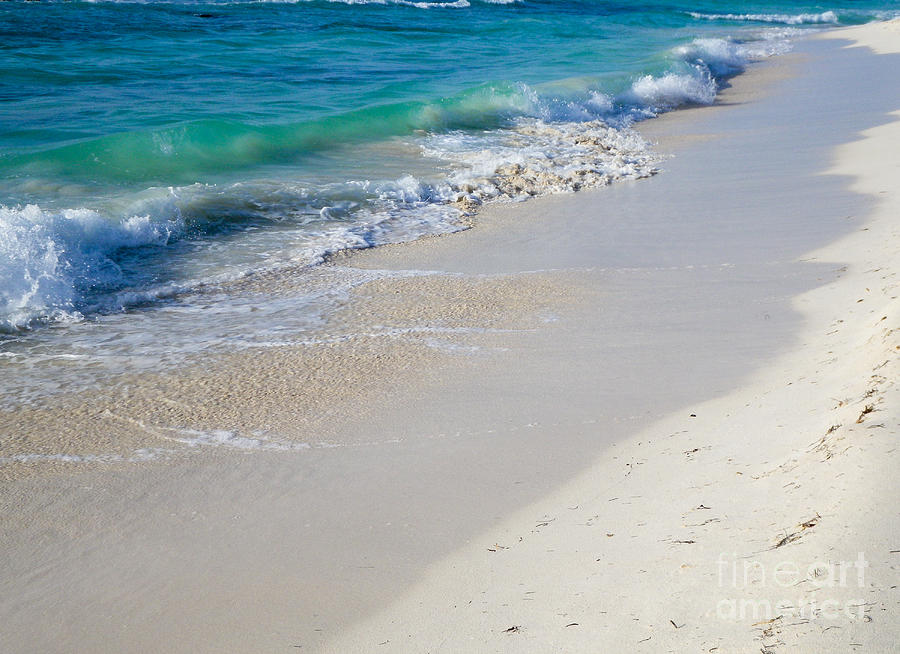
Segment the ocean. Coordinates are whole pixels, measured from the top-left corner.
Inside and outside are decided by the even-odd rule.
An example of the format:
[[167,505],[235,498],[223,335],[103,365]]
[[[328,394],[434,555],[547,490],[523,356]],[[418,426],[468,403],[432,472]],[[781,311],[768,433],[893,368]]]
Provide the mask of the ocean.
[[598,0],[460,0],[441,2],[394,0],[180,1],[0,2],[0,405],[13,405],[87,387],[108,374],[158,368],[212,353],[299,343],[353,287],[378,273],[319,266],[333,253],[462,230],[484,203],[521,201],[537,196],[597,187],[656,174],[659,159],[634,126],[679,107],[713,103],[723,83],[757,61],[789,52],[795,39],[811,31],[900,16],[900,2],[847,0],[820,5],[798,2],[609,2]]

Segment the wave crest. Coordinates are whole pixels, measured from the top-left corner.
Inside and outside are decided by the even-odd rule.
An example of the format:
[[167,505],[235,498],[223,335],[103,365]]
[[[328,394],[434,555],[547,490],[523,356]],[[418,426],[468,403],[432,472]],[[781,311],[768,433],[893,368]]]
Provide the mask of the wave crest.
[[[699,39],[671,51],[668,64],[658,73],[616,82],[618,91],[604,91],[595,83],[533,87],[510,83],[487,84],[443,99],[371,107],[304,123],[257,126],[232,122],[202,121],[154,131],[113,135],[5,160],[35,180],[52,179],[73,168],[92,178],[127,174],[138,180],[193,178],[222,167],[253,167],[304,152],[371,140],[421,145],[425,155],[441,162],[428,180],[405,174],[396,179],[356,179],[304,185],[295,181],[251,181],[221,186],[197,184],[171,188],[155,187],[101,207],[56,209],[34,204],[0,207],[0,331],[13,331],[44,322],[80,320],[86,313],[116,310],[218,280],[223,268],[194,268],[178,275],[166,270],[169,245],[237,230],[258,234],[273,226],[292,229],[290,247],[276,233],[259,252],[251,252],[241,263],[249,268],[274,266],[273,247],[294,265],[316,263],[337,250],[366,247],[461,229],[460,216],[493,199],[515,199],[605,185],[616,179],[643,177],[655,173],[653,154],[630,128],[633,122],[685,105],[714,103],[720,78],[742,71],[748,63],[790,49],[785,27],[759,40]],[[163,254],[154,258],[158,279],[145,270],[142,248]],[[229,260],[229,275],[240,276],[237,265]]]
[[0,331],[11,331],[27,326],[36,320],[65,321],[81,320],[83,295],[87,290],[113,289],[122,282],[122,270],[110,255],[119,249],[164,244],[182,228],[178,220],[155,221],[148,215],[133,215],[117,221],[109,219],[96,211],[84,208],[47,211],[36,205],[9,207],[0,205],[0,279],[5,280],[0,292]]
[[742,21],[753,22],[778,23],[789,25],[812,24],[839,24],[838,14],[830,10],[820,13],[806,13],[793,15],[789,14],[773,14],[753,13],[737,14],[733,13],[721,14],[712,14],[697,12],[687,12],[690,16],[697,19],[710,20]]

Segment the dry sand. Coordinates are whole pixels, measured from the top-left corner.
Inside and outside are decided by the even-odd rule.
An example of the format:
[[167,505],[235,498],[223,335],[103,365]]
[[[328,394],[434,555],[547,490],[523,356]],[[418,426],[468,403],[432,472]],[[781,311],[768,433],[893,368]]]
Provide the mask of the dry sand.
[[220,358],[166,374],[111,379],[90,395],[2,414],[0,500],[0,652],[499,651],[891,651],[898,639],[897,594],[898,536],[893,368],[896,364],[895,306],[900,122],[890,122],[900,102],[891,71],[897,70],[897,22],[832,33],[873,46],[840,51],[832,41],[807,44],[802,53],[739,78],[717,108],[672,113],[646,129],[676,154],[659,177],[597,191],[487,210],[471,232],[363,253],[330,264],[335,276],[371,271],[325,328],[301,346]]

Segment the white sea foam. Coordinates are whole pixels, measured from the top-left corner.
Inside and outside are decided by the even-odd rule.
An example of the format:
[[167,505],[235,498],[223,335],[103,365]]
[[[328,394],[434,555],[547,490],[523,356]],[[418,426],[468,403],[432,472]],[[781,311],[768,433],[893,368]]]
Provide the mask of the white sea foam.
[[435,8],[466,8],[471,6],[468,0],[457,0],[453,2],[439,3],[441,2],[413,2],[402,0],[393,0],[398,4],[426,9]]
[[742,41],[720,38],[701,38],[674,49],[672,55],[674,62],[670,70],[660,75],[647,75],[637,78],[628,90],[612,98],[597,93],[589,104],[590,108],[601,113],[620,111],[627,125],[631,120],[650,117],[687,105],[697,104],[708,105],[714,102],[719,89],[719,79],[742,72],[750,63],[788,52],[792,47],[790,38],[797,34],[796,28],[775,28],[760,32],[755,40]]
[[134,450],[129,456],[111,453],[89,454],[41,453],[26,453],[14,454],[0,457],[0,465],[19,464],[60,463],[75,464],[96,463],[101,464],[124,463],[136,463],[150,461],[173,454],[175,450],[168,448],[142,448]]
[[83,288],[99,288],[116,285],[121,280],[121,269],[108,255],[121,248],[165,244],[172,235],[183,228],[178,219],[155,220],[149,215],[132,215],[115,220],[111,219],[92,209],[78,208],[57,211],[45,210],[36,205],[9,207],[0,205],[0,279],[4,280],[0,292],[0,329],[13,329],[23,327],[36,318],[56,320],[77,320],[81,318],[80,295]]
[[[41,322],[78,322],[91,313],[116,311],[143,303],[171,297],[202,285],[226,283],[256,270],[287,265],[310,265],[322,262],[328,255],[341,250],[367,247],[460,229],[458,209],[443,202],[443,190],[406,176],[396,180],[343,182],[313,192],[290,183],[242,183],[221,187],[197,184],[173,189],[150,189],[120,203],[107,203],[103,209],[83,208],[52,210],[35,205],[0,207],[0,332],[16,331]],[[264,232],[258,235],[255,255],[252,245],[241,261],[194,258],[180,276],[148,282],[146,266],[137,266],[138,279],[121,265],[122,253],[135,248],[161,249],[179,240],[218,231],[238,229],[256,213],[264,220],[290,221],[298,226],[290,244],[276,235],[267,241]],[[284,251],[281,257],[272,257],[272,246]],[[163,267],[159,274],[171,273]]]
[[730,13],[724,14],[712,14],[697,12],[688,12],[690,16],[698,19],[713,20],[747,21],[756,22],[779,23],[790,25],[809,24],[835,24],[840,23],[837,14],[833,11],[826,11],[820,13],[782,14],[749,13],[741,14]]
[[[644,106],[647,110],[655,113],[672,109],[685,104],[710,104],[715,100],[717,89],[716,82],[708,72],[698,67],[696,75],[689,75],[669,73],[660,77],[644,76],[635,81],[630,92],[630,97],[636,104]],[[629,93],[622,97],[629,98]]]
[[[512,200],[609,184],[613,180],[645,177],[655,172],[653,154],[628,126],[634,121],[689,104],[714,103],[720,77],[741,72],[748,63],[789,50],[794,28],[784,27],[763,31],[755,41],[703,38],[673,50],[668,72],[636,78],[627,90],[614,96],[597,89],[564,87],[560,93],[523,85],[473,94],[453,109],[465,115],[520,116],[503,129],[447,132],[406,139],[421,146],[425,155],[447,163],[445,178],[404,175],[395,179],[351,180],[310,187],[287,181],[254,181],[218,186],[197,184],[173,189],[151,189],[100,207],[53,209],[33,205],[0,208],[0,330],[13,331],[39,322],[80,321],[85,314],[116,310],[180,293],[198,286],[227,282],[251,271],[289,265],[320,263],[336,251],[374,246],[463,229],[460,218],[491,199]],[[164,247],[181,239],[247,228],[239,260],[194,256],[174,275],[163,269],[161,279],[133,278],[135,266],[123,270],[120,259],[123,249]],[[252,221],[296,226],[287,240],[282,230],[268,240]],[[453,122],[454,116],[439,116],[434,123]],[[421,111],[438,111],[434,102]]]
[[768,30],[760,35],[761,39],[748,42],[737,42],[729,39],[713,38],[696,39],[690,44],[677,48],[675,52],[678,57],[708,71],[711,76],[720,77],[742,72],[749,63],[789,52],[792,46],[789,37],[795,34],[794,30],[784,29],[782,30]]
[[444,196],[466,210],[471,210],[486,201],[497,199],[517,199],[607,185],[614,180],[646,177],[654,174],[656,158],[644,140],[635,131],[625,128],[616,129],[600,121],[580,123],[549,123],[539,119],[521,119],[514,128],[479,135],[457,132],[429,136],[422,147],[427,156],[448,161],[452,167]]
[[368,447],[400,444],[401,439],[393,438],[381,440],[344,443],[329,441],[306,442],[271,439],[257,432],[250,436],[242,436],[239,432],[227,430],[211,430],[207,431],[167,428],[175,435],[166,439],[187,447],[177,448],[142,448],[133,450],[129,456],[111,453],[89,454],[45,453],[23,453],[0,456],[0,467],[15,464],[94,464],[141,463],[168,458],[191,449],[204,448],[219,448],[244,452],[296,452],[314,450],[327,450],[348,447]]
[[[295,441],[272,438],[261,432],[254,432],[249,436],[242,435],[237,431],[217,429],[205,431],[190,429],[166,428],[175,435],[166,438],[194,449],[209,447],[248,452],[295,451],[302,451],[348,447],[364,447],[397,444],[401,439],[391,439],[345,443],[326,441]],[[137,461],[133,454],[129,461]],[[173,450],[159,450],[168,452]]]
[[225,447],[230,449],[247,450],[275,450],[282,451],[304,449],[309,449],[309,444],[300,442],[292,442],[271,440],[261,434],[257,434],[252,437],[243,436],[236,432],[227,430],[218,430],[202,431],[186,429],[182,430],[173,430],[177,435],[166,437],[170,440],[181,443],[190,447]]

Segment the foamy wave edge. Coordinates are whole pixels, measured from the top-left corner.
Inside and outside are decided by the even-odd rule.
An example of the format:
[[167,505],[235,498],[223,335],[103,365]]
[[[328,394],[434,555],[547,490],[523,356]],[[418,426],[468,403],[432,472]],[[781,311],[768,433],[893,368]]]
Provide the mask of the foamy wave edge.
[[[739,42],[726,39],[699,39],[672,52],[675,64],[665,75],[638,77],[625,92],[612,97],[595,91],[579,103],[546,102],[524,84],[521,90],[525,116],[508,129],[483,134],[472,141],[462,132],[431,135],[422,144],[424,155],[450,162],[450,170],[444,182],[427,184],[409,175],[398,180],[346,182],[374,197],[375,205],[354,215],[357,221],[335,222],[331,214],[342,210],[337,204],[315,207],[331,226],[292,253],[292,264],[314,265],[339,250],[356,249],[465,229],[469,217],[486,201],[515,200],[606,185],[618,179],[634,179],[655,174],[655,154],[629,127],[635,121],[690,104],[710,104],[715,101],[719,78],[740,72],[750,62],[787,51],[791,47],[784,31],[773,30],[757,42]],[[0,291],[0,331],[14,332],[40,324],[81,321],[86,314],[112,311],[173,296],[212,280],[188,280],[185,285],[165,283],[149,288],[129,288],[112,254],[126,248],[161,247],[190,235],[190,226],[184,215],[191,189],[170,189],[151,202],[143,201],[119,216],[107,215],[88,207],[51,211],[36,205],[0,206]],[[107,288],[109,292],[98,296],[95,290]],[[196,193],[203,202],[203,189]]]
[[740,14],[731,13],[721,14],[711,14],[699,12],[687,12],[692,18],[707,20],[721,20],[754,22],[777,23],[789,25],[812,24],[837,24],[839,20],[836,12],[830,10],[821,13],[783,14],[750,13]]

